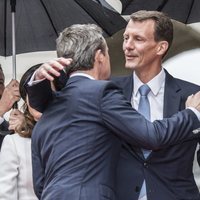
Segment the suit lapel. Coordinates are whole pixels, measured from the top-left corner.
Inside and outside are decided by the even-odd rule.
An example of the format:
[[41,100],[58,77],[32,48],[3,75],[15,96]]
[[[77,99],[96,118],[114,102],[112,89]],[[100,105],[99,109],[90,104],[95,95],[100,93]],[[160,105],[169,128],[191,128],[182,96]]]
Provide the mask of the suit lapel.
[[131,74],[130,76],[126,76],[121,83],[121,88],[123,89],[123,93],[127,100],[131,102],[132,95],[133,89],[133,75]]
[[[181,108],[181,92],[180,94],[181,89],[179,85],[177,83],[174,77],[172,76],[165,70],[166,76],[165,84],[164,97],[163,114],[163,118],[171,117],[174,114],[178,112]],[[152,152],[147,159],[148,160],[153,156],[154,152],[152,150]]]
[[[129,102],[131,102],[133,90],[133,86],[134,82],[133,78],[133,74],[131,74],[131,75],[123,77],[120,81],[120,88],[122,88],[123,93],[126,98]],[[141,148],[135,147],[130,146],[132,145],[127,144],[123,146],[133,155],[131,156],[133,156],[137,158],[137,159],[142,161],[144,158]]]
[[[171,117],[172,115],[180,110],[181,102],[181,92],[180,94],[181,89],[179,85],[177,85],[175,78],[174,78],[165,70],[166,75],[165,86],[164,98],[163,113],[163,117]],[[133,89],[133,85],[134,81],[133,79],[133,75],[132,74],[129,76],[125,77],[123,81],[121,83],[121,87],[123,90],[123,92],[128,101],[131,101]],[[133,156],[134,156],[138,155],[138,159],[145,159],[142,152],[140,148],[135,148],[135,147],[130,151]],[[148,156],[147,160],[149,160],[152,156],[153,152]]]
[[163,113],[163,117],[171,117],[172,115],[180,110],[181,102],[181,92],[180,94],[181,89],[179,85],[177,85],[175,78],[173,78],[165,69],[166,74],[165,87],[164,98]]

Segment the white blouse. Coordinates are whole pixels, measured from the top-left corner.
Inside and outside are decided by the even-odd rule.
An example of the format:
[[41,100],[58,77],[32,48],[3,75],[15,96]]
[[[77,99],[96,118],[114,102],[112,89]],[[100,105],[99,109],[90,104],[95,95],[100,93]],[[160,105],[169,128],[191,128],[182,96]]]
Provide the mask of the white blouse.
[[31,149],[31,139],[22,137],[15,133],[15,134],[6,136],[3,141],[0,154],[0,200],[38,200],[34,193],[33,189],[32,172]]

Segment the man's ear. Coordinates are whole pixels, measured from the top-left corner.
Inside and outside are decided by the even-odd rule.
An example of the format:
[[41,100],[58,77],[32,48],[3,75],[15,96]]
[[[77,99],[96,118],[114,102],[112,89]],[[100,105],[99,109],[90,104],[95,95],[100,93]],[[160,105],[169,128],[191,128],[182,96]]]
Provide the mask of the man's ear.
[[103,62],[104,56],[101,50],[99,49],[98,49],[95,54],[95,61],[99,62]]
[[158,44],[157,50],[157,54],[160,55],[164,55],[168,49],[169,47],[169,45],[167,41],[160,41]]

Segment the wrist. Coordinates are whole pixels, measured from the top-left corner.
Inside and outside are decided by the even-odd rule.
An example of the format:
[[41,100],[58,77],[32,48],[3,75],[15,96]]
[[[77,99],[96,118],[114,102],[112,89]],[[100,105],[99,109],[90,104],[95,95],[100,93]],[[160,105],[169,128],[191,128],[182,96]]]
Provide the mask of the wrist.
[[[3,117],[6,112],[4,108],[1,106],[0,105],[0,117]],[[1,101],[0,104],[1,105]]]
[[3,102],[1,98],[0,103],[0,116],[3,117],[5,113],[6,114],[12,107],[12,105],[9,106],[8,104],[11,102],[8,102],[8,99],[4,99]]

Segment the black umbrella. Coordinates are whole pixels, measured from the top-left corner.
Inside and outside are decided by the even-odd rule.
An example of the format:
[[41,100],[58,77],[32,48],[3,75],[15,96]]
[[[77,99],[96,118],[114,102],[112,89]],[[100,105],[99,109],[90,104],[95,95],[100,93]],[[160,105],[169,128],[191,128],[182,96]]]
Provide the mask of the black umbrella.
[[73,24],[94,23],[98,25],[103,29],[105,37],[110,36],[126,25],[126,21],[120,16],[120,14],[103,6],[101,2],[89,0],[80,1],[68,0],[0,0],[0,23],[1,27],[0,32],[0,56],[7,56],[12,55],[12,67],[13,71],[12,75],[13,79],[16,79],[16,54],[39,51],[44,51],[55,50],[56,45],[55,41],[59,34],[64,28]]
[[[16,3],[15,25],[16,45],[16,54],[29,52],[40,51],[55,50],[55,41],[59,33],[66,27],[73,24],[80,23],[94,23],[100,26],[104,31],[105,37],[110,36],[125,26],[126,22],[118,13],[111,10],[103,6],[100,2],[96,2],[92,0],[45,0],[13,0],[17,2]],[[12,55],[12,26],[11,28],[12,21],[10,3],[8,0],[0,0],[0,23],[1,27],[0,32],[0,55],[5,56]]]
[[200,1],[198,0],[120,0],[122,4],[122,15],[129,15],[134,12],[140,10],[154,10],[161,11],[168,14],[170,17],[178,21],[182,22],[186,24],[187,23],[199,22],[200,20]]

